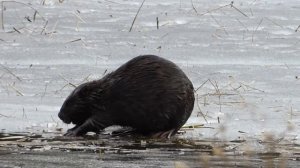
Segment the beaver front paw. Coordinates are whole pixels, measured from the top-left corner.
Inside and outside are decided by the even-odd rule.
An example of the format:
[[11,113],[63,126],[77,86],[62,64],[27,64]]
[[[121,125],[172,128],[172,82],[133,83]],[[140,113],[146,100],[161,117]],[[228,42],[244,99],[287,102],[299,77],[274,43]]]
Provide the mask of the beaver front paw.
[[72,128],[67,130],[67,131],[64,135],[64,136],[68,136],[72,137],[84,135],[79,133],[80,132],[80,128],[79,130],[80,126],[76,126]]
[[76,126],[68,130],[66,134],[63,135],[68,136],[82,136],[86,134],[88,132],[95,132],[97,133],[101,131],[104,127],[100,125],[96,125],[103,122],[96,122],[92,119],[94,118],[89,118],[89,119],[84,122],[84,123],[80,125],[76,125]]

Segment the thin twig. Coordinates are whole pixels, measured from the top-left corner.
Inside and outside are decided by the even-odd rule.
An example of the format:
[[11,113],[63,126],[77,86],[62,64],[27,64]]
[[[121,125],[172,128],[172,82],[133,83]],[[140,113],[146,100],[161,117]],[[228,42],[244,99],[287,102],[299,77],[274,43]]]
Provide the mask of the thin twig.
[[200,107],[199,102],[198,94],[196,94],[196,98],[197,102],[196,104],[199,111],[198,114],[200,113],[206,122],[207,124],[208,122],[205,115],[203,113]]
[[214,84],[209,78],[209,81],[214,88],[215,88],[216,92],[217,96],[218,94],[219,104],[219,110],[221,113],[221,93],[218,86],[217,81],[216,83],[216,80]]
[[254,35],[258,29],[261,24],[262,24],[263,20],[263,18],[262,18],[256,28],[252,34],[252,43],[254,40]]
[[59,21],[56,21],[51,31],[50,33],[49,31],[50,36],[48,37],[52,37],[53,33],[57,32],[55,30],[57,26]]
[[251,7],[250,10],[251,16],[253,16],[253,12]]
[[240,85],[242,85],[253,90],[254,90],[264,93],[265,91],[258,89],[253,87],[240,82]]
[[45,86],[44,91],[41,97],[41,101],[45,96],[47,91],[48,85],[48,83],[46,83]]
[[58,121],[55,119],[54,118],[51,114],[51,117],[52,121],[56,123],[58,126]]
[[238,89],[243,87],[241,85],[238,87],[237,88],[232,86],[232,82],[231,84],[230,82],[229,87],[233,89],[233,91],[237,92],[237,95],[241,98],[244,103],[245,103],[245,98],[243,97]]
[[238,21],[248,32],[249,30],[244,23],[240,21],[240,20],[236,18],[237,22]]
[[192,7],[196,14],[198,14],[198,12],[194,5],[193,0],[191,0]]
[[13,30],[18,33],[21,34],[21,32],[14,27],[13,26]]
[[159,20],[157,16],[156,19],[157,31],[159,28]]
[[9,69],[9,68],[1,64],[0,64],[3,69],[4,69],[10,74],[20,81],[22,81],[22,79],[16,75],[10,70]]
[[21,96],[24,96],[24,94],[12,85],[9,85],[15,92]]
[[70,85],[68,84],[66,84],[58,90],[55,91],[55,95],[56,94],[61,91],[68,86]]
[[41,5],[45,5],[45,1],[47,0],[42,0],[41,3]]
[[205,93],[207,94],[202,94],[201,97],[212,96],[234,96],[239,94],[231,93],[232,94],[228,93]]
[[89,77],[92,75],[90,74],[84,78],[81,83],[85,82],[89,82],[89,80],[90,82]]
[[108,0],[103,0],[110,3],[118,4],[122,4],[120,3]]
[[212,12],[217,11],[223,8],[230,6],[232,8],[233,8],[243,15],[243,16],[248,17],[246,14],[239,9],[233,5],[234,1],[231,1],[229,4],[222,6],[219,7],[211,10],[209,10],[206,12],[199,15],[202,16]]
[[4,117],[8,118],[9,116],[1,114],[0,113],[0,117]]
[[290,120],[294,119],[293,118],[293,107],[291,105],[290,110]]
[[27,119],[27,115],[26,115],[24,107],[23,108],[23,116],[22,117],[26,119]]
[[210,15],[216,23],[220,26],[221,30],[223,29],[226,34],[226,35],[230,35],[229,34],[226,29],[225,26],[221,25],[217,19],[210,13]]
[[217,11],[221,9],[226,7],[231,6],[231,3],[223,6],[221,6],[220,7],[210,10],[209,10],[206,12],[199,15],[200,16],[202,16],[212,12]]
[[28,22],[32,22],[32,21],[29,16],[25,16],[25,18]]
[[164,35],[159,38],[162,39],[170,34],[168,33],[164,34]]
[[185,125],[181,127],[184,129],[190,129],[199,128],[203,128],[204,124],[196,124],[192,125]]
[[181,10],[182,6],[182,0],[180,0],[180,4],[179,5],[181,6],[179,6]]
[[48,22],[48,20],[47,20],[43,28],[42,29],[41,33],[40,33],[42,36],[43,32],[45,32]]
[[215,80],[215,85],[217,89],[217,93],[219,94],[218,99],[219,97],[219,110],[221,113],[221,108],[222,110],[221,105],[222,105],[221,102],[221,96],[218,84]]
[[67,86],[68,85],[70,85],[74,87],[75,89],[77,86],[68,81],[68,80],[61,75],[59,75],[62,79],[68,83],[69,84],[66,84],[63,88]]
[[[81,17],[79,14],[79,12],[75,13],[73,13],[77,18],[77,19],[84,23],[86,23]],[[77,13],[78,13],[78,14],[77,15]]]
[[[1,81],[0,79],[0,84],[2,88],[6,91],[6,92],[9,97],[9,92],[8,88],[4,86],[1,82]],[[0,77],[2,78],[4,74]]]
[[1,4],[1,24],[2,30],[6,30],[4,28],[4,6],[2,1]]
[[296,28],[295,32],[298,32],[300,28],[300,25]]
[[106,68],[102,75],[103,76],[107,73],[107,69]]
[[136,14],[131,25],[129,32],[131,32],[134,24],[139,13],[145,1],[146,0],[143,0],[143,1]]
[[70,85],[75,88],[77,87],[77,86],[71,83],[67,83]]
[[234,1],[231,2],[231,7],[233,8],[246,17],[249,17],[239,9],[233,5]]
[[38,11],[38,10],[31,6],[25,3],[14,1],[1,1],[1,10],[2,8],[1,14],[1,18],[2,30],[5,30],[4,25],[4,8],[5,10],[4,5],[4,3],[14,3],[23,5],[30,8],[35,11],[34,15],[33,20],[35,20],[35,15],[38,14],[42,19],[43,20],[45,21],[46,20]]
[[205,106],[210,104],[208,103],[207,102],[207,97],[205,96],[203,100],[203,105]]
[[78,39],[72,40],[65,43],[71,43],[83,40],[80,38]]
[[203,82],[197,89],[196,88],[194,92],[196,92],[206,84],[209,80],[208,78],[205,82]]
[[33,17],[33,21],[37,20],[36,19],[37,11],[35,11]]
[[250,5],[256,4],[254,3],[258,0],[254,0]]
[[269,21],[275,25],[280,27],[281,28],[285,28],[283,26],[268,18],[269,17],[264,17],[265,19]]

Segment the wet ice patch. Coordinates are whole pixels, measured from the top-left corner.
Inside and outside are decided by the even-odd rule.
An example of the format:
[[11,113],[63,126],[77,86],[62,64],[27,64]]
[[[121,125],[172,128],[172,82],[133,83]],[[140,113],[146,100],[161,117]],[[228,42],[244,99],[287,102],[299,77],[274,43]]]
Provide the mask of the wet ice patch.
[[270,19],[275,20],[288,20],[288,18],[283,16],[271,16]]
[[22,45],[19,43],[12,43],[11,46],[15,46],[14,47]]
[[290,35],[291,35],[295,33],[295,32],[288,30],[278,30],[276,31],[270,31],[271,34],[278,35],[287,35],[285,36]]
[[175,20],[175,23],[179,25],[186,24],[188,23],[188,21],[184,19],[179,19]]
[[[179,19],[175,20],[169,20],[163,21],[163,20],[159,22],[159,26],[170,26],[179,25],[183,25],[188,23],[188,21],[184,19]],[[144,26],[152,27],[156,27],[157,25],[158,24],[154,21],[152,22],[141,22],[140,24]]]
[[196,47],[205,47],[203,48],[208,47],[211,45],[209,44],[195,43],[192,42],[188,44],[191,46]]
[[[111,18],[107,19],[102,19],[96,22],[103,23],[113,23],[117,22],[121,20],[121,18]],[[97,28],[98,28],[98,27],[97,26]]]
[[292,46],[288,44],[272,44],[270,45],[262,47],[265,49],[276,48],[287,48]]
[[45,5],[49,6],[53,6],[59,3],[59,0],[45,0],[43,1]]

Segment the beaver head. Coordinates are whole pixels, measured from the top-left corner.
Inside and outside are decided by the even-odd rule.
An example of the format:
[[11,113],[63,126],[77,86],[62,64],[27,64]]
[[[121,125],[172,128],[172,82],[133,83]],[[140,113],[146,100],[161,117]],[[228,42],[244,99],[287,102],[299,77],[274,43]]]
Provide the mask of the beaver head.
[[92,88],[94,84],[93,82],[89,82],[80,85],[74,89],[74,90],[66,99],[62,106],[58,115],[61,120],[69,125],[72,121],[73,124],[81,124],[85,121],[92,116],[91,104],[95,104],[94,94],[95,92]]

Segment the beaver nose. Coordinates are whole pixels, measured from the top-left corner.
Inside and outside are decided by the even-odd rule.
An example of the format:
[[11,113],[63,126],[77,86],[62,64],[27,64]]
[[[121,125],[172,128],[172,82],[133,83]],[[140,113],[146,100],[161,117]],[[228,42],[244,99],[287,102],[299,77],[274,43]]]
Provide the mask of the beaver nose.
[[71,118],[68,117],[65,113],[59,112],[58,117],[65,123],[70,124],[71,122]]
[[62,121],[64,117],[64,116],[60,111],[58,114],[58,116]]

